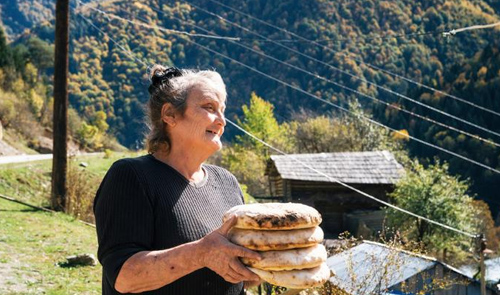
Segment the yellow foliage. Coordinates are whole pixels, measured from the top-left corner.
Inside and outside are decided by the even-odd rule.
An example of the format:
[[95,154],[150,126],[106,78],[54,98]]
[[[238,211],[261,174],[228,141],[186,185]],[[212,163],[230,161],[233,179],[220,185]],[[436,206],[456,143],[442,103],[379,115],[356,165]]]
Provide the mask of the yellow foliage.
[[21,77],[20,77],[13,82],[11,87],[13,92],[17,94],[24,92],[25,86],[25,84]]
[[31,63],[27,63],[25,67],[25,80],[28,84],[33,85],[37,82],[38,78],[38,71],[36,67]]
[[33,89],[31,89],[29,93],[28,99],[29,101],[30,106],[37,117],[39,117],[44,104],[44,99]]
[[482,66],[477,73],[478,78],[484,78],[487,73],[488,70],[486,66]]
[[403,129],[398,131],[392,132],[392,138],[396,140],[404,140],[408,141],[409,139],[409,132],[405,129]]
[[3,70],[1,68],[0,71],[0,87],[2,87],[3,89],[4,85],[1,85],[4,83],[5,79],[5,74]]

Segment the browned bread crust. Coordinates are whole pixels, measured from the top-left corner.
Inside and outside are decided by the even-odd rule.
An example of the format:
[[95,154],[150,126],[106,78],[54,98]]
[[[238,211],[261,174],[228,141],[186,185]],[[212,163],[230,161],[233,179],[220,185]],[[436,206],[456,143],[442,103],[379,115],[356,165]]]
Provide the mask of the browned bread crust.
[[315,228],[310,228],[291,230],[257,230],[233,228],[230,231],[228,235],[229,240],[238,245],[254,250],[262,251],[277,250],[281,250],[310,247],[322,242],[324,237],[324,233],[320,227],[313,227]]
[[233,216],[237,216],[237,221],[234,227],[244,229],[273,230],[284,230],[315,227],[319,225],[322,220],[321,216],[317,210],[307,205],[295,203],[260,203],[258,204],[240,205],[232,208],[224,214],[224,222]]
[[327,253],[325,247],[321,243],[307,248],[300,248],[278,251],[268,251],[258,252],[261,256],[261,260],[246,258],[242,257],[241,260],[247,266],[264,270],[285,270],[304,269],[316,267],[327,261]]

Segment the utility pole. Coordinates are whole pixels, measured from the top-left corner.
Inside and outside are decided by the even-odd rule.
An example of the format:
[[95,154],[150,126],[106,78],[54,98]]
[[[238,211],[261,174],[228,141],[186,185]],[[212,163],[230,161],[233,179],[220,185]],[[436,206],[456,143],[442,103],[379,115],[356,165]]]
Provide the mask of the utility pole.
[[68,57],[69,39],[69,0],[57,0],[56,7],[55,51],[54,76],[54,92],[53,131],[53,155],[52,176],[51,205],[54,210],[60,211],[64,211],[66,206],[67,186],[67,124],[68,102],[68,67],[69,61]]

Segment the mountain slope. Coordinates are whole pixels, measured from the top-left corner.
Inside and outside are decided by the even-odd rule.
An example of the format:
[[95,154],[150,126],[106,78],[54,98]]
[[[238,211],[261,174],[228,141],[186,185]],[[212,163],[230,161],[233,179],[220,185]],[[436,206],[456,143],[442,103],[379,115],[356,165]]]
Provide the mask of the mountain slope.
[[55,1],[47,0],[28,0],[24,1],[12,0],[3,0],[0,6],[0,19],[10,39],[13,40],[27,29],[28,29],[42,22],[50,20],[54,18]]
[[[410,135],[464,155],[498,169],[500,165],[497,148],[420,120],[273,61],[239,46],[243,45],[339,83],[397,106],[443,122],[448,125],[498,141],[493,135],[456,121],[382,90],[363,80],[378,84],[444,111],[500,133],[500,118],[480,111],[372,68],[358,61],[366,62],[500,112],[500,93],[496,91],[499,61],[494,52],[498,45],[498,28],[463,32],[454,36],[444,37],[441,32],[472,25],[498,22],[498,1],[439,0],[435,1],[323,1],[319,0],[307,1],[221,1],[226,5],[312,40],[317,40],[323,47],[305,42],[282,42],[282,44],[336,67],[337,70],[291,52],[194,7],[199,6],[274,40],[294,39],[292,35],[272,28],[210,0],[182,1],[143,0],[139,1],[106,1],[78,8],[71,18],[70,103],[93,128],[107,129],[128,147],[136,147],[143,139],[143,107],[148,98],[147,65],[158,63],[183,67],[216,68],[228,85],[228,118],[241,114],[241,105],[247,103],[252,90],[275,105],[275,111],[280,121],[287,121],[303,108],[319,113],[335,112],[335,108],[327,107],[298,91],[293,90],[214,53],[220,53],[327,100],[346,106],[351,99],[357,98],[365,110],[377,120],[395,129],[406,129]],[[484,182],[494,185],[477,191],[492,198],[500,180],[497,175],[411,141],[410,146],[412,154],[424,158],[436,156],[451,161],[451,171],[473,178],[474,183]],[[166,34],[158,29],[146,28],[103,15],[92,8],[114,15],[180,31],[206,33],[202,29],[221,35],[243,38],[237,42],[188,36],[174,33]],[[35,30],[43,40],[51,37],[53,30],[48,23]],[[205,51],[187,40],[212,48],[213,52]],[[106,34],[101,33],[78,14],[83,15]],[[228,139],[235,135],[235,130],[227,128]],[[339,70],[359,76],[362,80],[343,74]],[[131,52],[124,53],[121,47]]]

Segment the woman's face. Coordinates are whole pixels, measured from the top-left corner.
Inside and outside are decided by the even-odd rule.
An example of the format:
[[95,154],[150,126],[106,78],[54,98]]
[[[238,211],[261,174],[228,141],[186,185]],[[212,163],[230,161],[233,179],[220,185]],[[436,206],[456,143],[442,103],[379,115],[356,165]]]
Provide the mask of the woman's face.
[[226,123],[224,115],[225,107],[225,96],[212,86],[201,82],[199,85],[193,87],[189,93],[186,102],[187,105],[184,114],[175,116],[175,125],[169,128],[169,132],[172,144],[172,147],[190,150],[194,150],[196,153],[212,155],[222,147],[221,139]]

